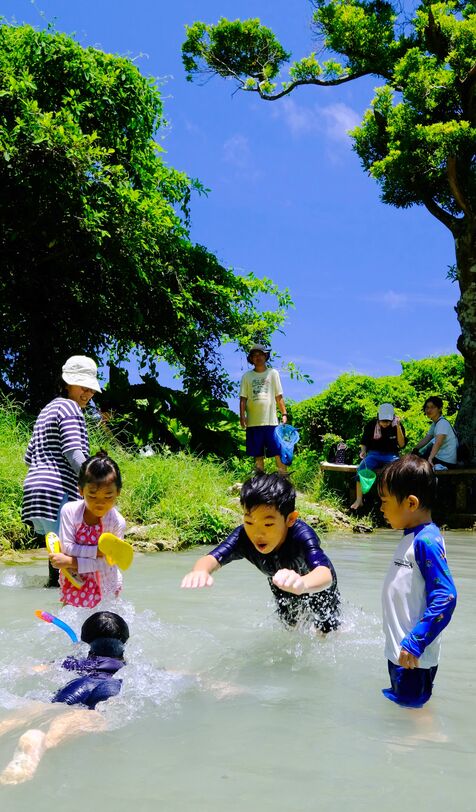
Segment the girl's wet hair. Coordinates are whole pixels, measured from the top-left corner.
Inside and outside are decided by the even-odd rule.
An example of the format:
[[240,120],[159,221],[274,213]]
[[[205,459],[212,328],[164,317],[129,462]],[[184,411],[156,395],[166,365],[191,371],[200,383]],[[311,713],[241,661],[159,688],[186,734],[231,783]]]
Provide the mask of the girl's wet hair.
[[109,457],[105,451],[101,450],[94,455],[91,456],[83,462],[78,475],[78,483],[80,488],[84,488],[87,483],[99,483],[109,477],[113,474],[115,483],[118,491],[122,489],[122,479],[119,468],[116,462]]
[[254,476],[245,482],[242,487],[240,497],[240,503],[248,512],[261,505],[273,506],[286,518],[289,514],[295,510],[296,491],[288,479],[277,473],[271,474],[259,473]]
[[416,455],[405,455],[405,456],[385,466],[378,478],[378,492],[381,497],[385,491],[390,495],[395,497],[400,504],[411,494],[419,499],[420,507],[431,510],[435,503],[436,499],[437,478],[430,463],[426,460]]

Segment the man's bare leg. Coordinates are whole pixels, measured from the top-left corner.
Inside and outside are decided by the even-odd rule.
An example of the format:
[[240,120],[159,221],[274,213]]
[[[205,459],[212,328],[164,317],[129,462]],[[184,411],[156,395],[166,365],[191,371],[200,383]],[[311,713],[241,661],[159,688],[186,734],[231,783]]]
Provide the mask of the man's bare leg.
[[265,466],[264,457],[255,457],[255,466],[256,470],[260,472],[264,472],[265,468]]
[[278,454],[275,458],[277,468],[280,475],[285,476],[287,475],[287,465],[283,464],[279,455]]

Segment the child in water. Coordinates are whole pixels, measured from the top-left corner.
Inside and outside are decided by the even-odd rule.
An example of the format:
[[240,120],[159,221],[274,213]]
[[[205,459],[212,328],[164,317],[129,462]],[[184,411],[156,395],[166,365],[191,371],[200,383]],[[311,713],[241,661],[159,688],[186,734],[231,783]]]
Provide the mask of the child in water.
[[[113,612],[97,612],[87,619],[81,628],[81,640],[91,647],[86,658],[68,657],[61,666],[70,671],[75,671],[80,675],[57,692],[50,702],[81,706],[63,712],[48,723],[48,730],[29,729],[20,738],[13,759],[0,775],[0,784],[22,784],[33,777],[45,751],[57,746],[65,740],[87,732],[99,732],[107,726],[104,717],[95,710],[97,704],[117,695],[121,691],[122,681],[114,676],[125,664],[123,657],[124,646],[129,637],[129,629],[123,618]],[[0,723],[0,736],[45,714],[45,703],[35,702],[28,706],[24,715],[17,716]]]
[[212,574],[221,566],[235,560],[245,558],[267,576],[269,584],[275,598],[278,616],[288,626],[295,626],[301,619],[308,620],[320,631],[326,633],[337,628],[340,623],[340,599],[335,571],[330,561],[321,548],[319,539],[312,528],[298,518],[298,513],[295,509],[295,491],[288,479],[278,474],[269,475],[260,473],[245,482],[241,491],[240,501],[244,512],[244,524],[235,529],[227,539],[208,554],[199,559],[191,572],[184,577],[181,584],[182,588],[202,588],[213,584]]
[[76,587],[60,573],[60,599],[63,604],[89,608],[95,607],[105,595],[119,595],[122,585],[122,575],[115,565],[110,566],[98,549],[98,540],[102,533],[109,532],[123,539],[125,530],[125,520],[115,507],[122,485],[121,475],[118,466],[104,451],[100,452],[84,461],[79,471],[78,484],[82,499],[70,502],[63,506],[60,517],[60,529],[61,553],[50,554],[51,565],[56,568],[69,568],[83,576],[81,589]]
[[404,534],[396,550],[384,583],[382,596],[385,645],[391,688],[382,690],[385,696],[400,705],[417,708],[422,707],[430,698],[440,656],[441,632],[449,623],[456,604],[456,589],[446,559],[445,545],[439,529],[432,521],[431,511],[436,495],[436,478],[431,465],[425,460],[413,455],[408,455],[385,467],[379,480],[378,488],[381,501],[381,510],[392,528],[404,530]]

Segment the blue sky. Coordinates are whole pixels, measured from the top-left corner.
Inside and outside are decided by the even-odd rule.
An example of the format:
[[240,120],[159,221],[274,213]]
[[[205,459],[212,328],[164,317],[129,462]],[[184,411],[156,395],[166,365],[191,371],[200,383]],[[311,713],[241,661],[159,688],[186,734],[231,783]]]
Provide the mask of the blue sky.
[[[280,286],[289,288],[295,304],[282,335],[277,335],[272,345],[284,362],[292,361],[315,380],[312,385],[283,378],[285,394],[299,401],[320,391],[345,370],[377,376],[400,373],[399,361],[454,352],[459,331],[454,309],[459,288],[446,279],[447,267],[455,262],[451,234],[424,209],[397,210],[380,203],[378,185],[364,173],[345,131],[359,122],[379,82],[367,78],[338,89],[303,87],[279,102],[265,103],[254,94],[234,93],[234,84],[216,78],[202,85],[186,82],[180,56],[185,26],[197,19],[215,23],[220,18],[257,17],[274,32],[296,60],[315,48],[309,26],[312,5],[306,0],[214,0],[161,2],[145,0],[3,0],[2,12],[6,18],[42,27],[53,20],[58,30],[75,35],[78,42],[130,57],[144,74],[161,78],[168,127],[160,133],[168,163],[196,178],[212,190],[208,198],[195,198],[192,205],[192,238],[217,254],[219,260],[241,272],[271,277]],[[225,358],[232,377],[238,379],[248,367],[242,354],[226,349]],[[165,372],[161,382],[168,383],[171,377]]]

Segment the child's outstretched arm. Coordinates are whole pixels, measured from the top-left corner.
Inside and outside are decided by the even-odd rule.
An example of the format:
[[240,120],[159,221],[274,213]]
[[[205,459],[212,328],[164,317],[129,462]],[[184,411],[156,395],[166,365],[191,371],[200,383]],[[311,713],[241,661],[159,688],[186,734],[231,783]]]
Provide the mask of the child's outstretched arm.
[[207,586],[212,586],[214,581],[211,574],[221,566],[214,556],[210,555],[205,555],[199,559],[195,564],[192,571],[187,574],[182,580],[181,584],[181,588],[201,588]]
[[310,594],[328,589],[332,585],[333,577],[331,571],[327,566],[318,566],[305,575],[301,575],[293,570],[285,569],[278,570],[273,577],[273,584],[284,591],[297,595],[301,595],[305,593]]

